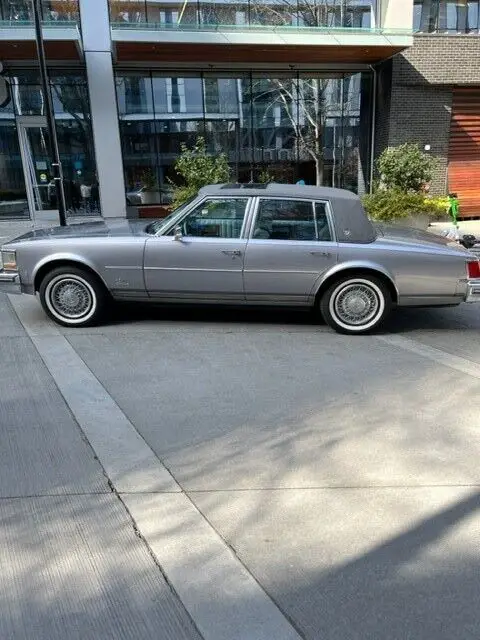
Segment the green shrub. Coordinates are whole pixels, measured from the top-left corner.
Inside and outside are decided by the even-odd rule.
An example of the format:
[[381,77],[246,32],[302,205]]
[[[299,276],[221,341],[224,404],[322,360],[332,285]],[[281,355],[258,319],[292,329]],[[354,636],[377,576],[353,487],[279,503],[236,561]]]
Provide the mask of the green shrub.
[[426,184],[431,181],[434,169],[436,165],[436,160],[429,155],[420,150],[419,145],[407,143],[399,146],[386,149],[377,160],[376,167],[379,174],[381,186],[387,190],[396,189],[406,192],[410,191],[417,192],[421,192]]
[[417,215],[428,215],[432,220],[446,215],[448,206],[448,198],[434,198],[426,196],[422,193],[404,192],[397,189],[391,189],[389,190],[378,190],[374,193],[363,196],[362,202],[367,214],[372,220],[385,221],[387,222]]
[[174,188],[174,195],[173,202],[174,206],[179,206],[188,199],[196,194],[199,189],[208,184],[216,184],[228,182],[230,175],[230,169],[226,154],[211,155],[207,153],[205,141],[203,137],[199,137],[193,147],[190,150],[185,143],[181,145],[181,152],[175,163],[175,169],[177,173],[183,180],[183,185],[177,185],[173,183]]

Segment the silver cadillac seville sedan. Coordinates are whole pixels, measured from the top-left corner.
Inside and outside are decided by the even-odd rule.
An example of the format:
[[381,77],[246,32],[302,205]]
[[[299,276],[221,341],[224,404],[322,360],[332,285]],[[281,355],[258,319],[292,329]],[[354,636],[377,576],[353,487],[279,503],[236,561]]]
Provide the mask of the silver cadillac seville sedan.
[[99,322],[114,299],[170,303],[196,303],[303,306],[318,308],[325,321],[339,333],[361,334],[375,330],[395,306],[448,306],[480,301],[480,264],[477,258],[462,247],[427,232],[373,225],[366,215],[358,197],[350,192],[336,189],[274,184],[265,185],[230,184],[205,187],[190,201],[162,220],[152,222],[124,220],[112,220],[33,231],[11,241],[2,247],[3,269],[0,273],[0,290],[36,295],[50,318],[63,325],[81,327]]

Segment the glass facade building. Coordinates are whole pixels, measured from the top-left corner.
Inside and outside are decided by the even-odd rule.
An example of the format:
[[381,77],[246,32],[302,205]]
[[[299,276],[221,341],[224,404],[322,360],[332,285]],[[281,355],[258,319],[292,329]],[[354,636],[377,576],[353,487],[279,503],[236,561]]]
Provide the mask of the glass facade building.
[[[38,209],[56,209],[55,191],[51,183],[52,175],[49,166],[48,131],[43,119],[45,115],[45,105],[38,72],[30,69],[17,69],[6,74],[10,89],[11,99],[7,106],[0,108],[0,215],[29,216],[29,211],[25,173],[29,173],[35,188],[33,193]],[[95,156],[91,127],[89,101],[85,74],[78,70],[58,69],[50,73],[52,99],[55,115],[57,136],[65,181],[67,206],[72,213],[85,211],[87,203],[83,202],[80,193],[82,184],[94,185],[96,175]],[[98,207],[98,201],[88,203],[88,209]]]
[[480,0],[467,0],[463,1],[453,0],[415,0],[414,5],[414,12],[413,25],[414,31],[424,33],[459,33],[464,34],[469,33],[480,34]]
[[[98,213],[107,216],[126,216],[130,192],[137,192],[136,203],[141,203],[147,175],[159,185],[160,202],[169,202],[173,183],[179,183],[174,166],[184,144],[192,146],[202,137],[210,154],[227,154],[232,180],[294,182],[342,187],[360,192],[368,190],[372,172],[375,92],[375,65],[411,43],[402,30],[396,35],[390,24],[401,26],[402,10],[381,11],[381,0],[239,0],[193,0],[41,0],[47,62],[69,213],[83,214]],[[10,91],[10,101],[0,108],[0,216],[33,216],[37,210],[56,209],[44,99],[39,80],[31,0],[0,0],[0,58]]]
[[110,4],[111,18],[114,23],[129,23],[133,24],[166,25],[171,27],[202,28],[210,26],[225,25],[241,27],[250,26],[330,27],[328,28],[369,28],[374,26],[375,0],[335,0],[331,2],[296,0],[243,0],[235,3],[230,0],[216,1],[195,0],[191,2],[184,2],[177,0],[111,0]]
[[[59,22],[78,21],[79,17],[79,7],[78,0],[41,0],[41,4],[42,19],[46,22]],[[31,0],[0,0],[0,21],[16,23],[29,22],[33,21],[33,9]]]
[[286,73],[268,74],[253,70],[233,74],[200,72],[193,74],[174,75],[170,73],[117,72],[116,83],[125,177],[128,188],[134,188],[146,169],[153,169],[160,185],[168,186],[170,180],[175,180],[174,163],[180,152],[182,144],[193,145],[199,137],[203,137],[210,153],[226,153],[232,172],[232,179],[244,182],[271,179],[280,182],[295,182],[301,178],[310,185],[317,183],[353,189],[364,188],[365,178],[362,167],[368,164],[368,146],[361,148],[362,139],[367,138],[371,111],[371,73],[345,74]]

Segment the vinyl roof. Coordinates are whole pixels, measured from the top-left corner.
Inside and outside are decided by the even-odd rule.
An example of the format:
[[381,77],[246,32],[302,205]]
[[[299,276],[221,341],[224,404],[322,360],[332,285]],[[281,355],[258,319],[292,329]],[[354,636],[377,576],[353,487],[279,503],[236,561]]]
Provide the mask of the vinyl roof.
[[221,195],[230,196],[234,195],[255,196],[264,196],[309,198],[313,198],[333,200],[358,200],[358,195],[346,190],[326,187],[320,187],[305,185],[298,185],[274,183],[264,184],[233,184],[226,184],[210,185],[202,188],[199,193],[202,195]]

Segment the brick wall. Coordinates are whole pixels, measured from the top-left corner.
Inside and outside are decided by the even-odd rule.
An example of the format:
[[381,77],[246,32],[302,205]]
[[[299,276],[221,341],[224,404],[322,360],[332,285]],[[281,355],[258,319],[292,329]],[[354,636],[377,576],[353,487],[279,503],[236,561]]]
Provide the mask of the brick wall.
[[[407,142],[416,142],[422,147],[427,144],[431,144],[431,153],[437,160],[437,168],[431,184],[431,193],[444,195],[447,184],[448,153],[453,85],[480,85],[480,36],[452,36],[431,34],[414,36],[414,46],[392,59],[390,101],[383,99],[383,105],[379,86],[378,99],[376,156],[387,146],[395,146]],[[380,111],[384,105],[387,116]],[[382,67],[378,77],[382,77]]]
[[444,194],[446,186],[446,173],[447,167],[451,112],[452,92],[449,87],[423,86],[410,86],[394,85],[392,89],[391,98],[389,136],[389,146],[396,146],[409,142],[417,142],[422,148],[428,144],[432,147],[430,153],[437,159],[437,168],[431,184],[431,193],[436,194]]
[[444,35],[430,34],[428,35],[415,35],[414,40],[414,45],[403,53],[396,56],[393,60],[393,76],[395,84],[425,84],[470,85],[480,84],[480,37],[475,35]]

